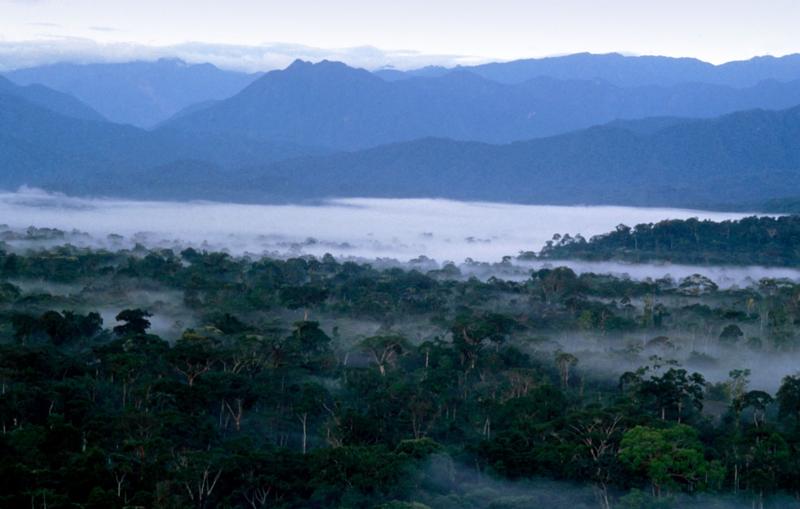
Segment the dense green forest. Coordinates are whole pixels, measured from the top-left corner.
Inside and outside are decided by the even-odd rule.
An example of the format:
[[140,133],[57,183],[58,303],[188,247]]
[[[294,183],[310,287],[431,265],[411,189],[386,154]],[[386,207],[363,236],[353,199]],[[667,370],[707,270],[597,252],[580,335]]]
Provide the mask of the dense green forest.
[[453,264],[426,272],[310,257],[286,259],[235,257],[216,252],[135,249],[113,252],[64,246],[25,252],[0,251],[0,507],[177,507],[520,508],[524,507],[617,508],[797,506],[800,438],[800,378],[793,373],[800,347],[800,285],[784,280],[763,280],[752,288],[723,290],[699,274],[683,280],[636,281],[557,268],[538,270],[520,282],[465,277]]
[[557,235],[547,244],[539,255],[546,259],[578,259],[598,261],[612,260],[632,262],[667,261],[686,264],[796,266],[800,261],[800,215],[779,216],[781,217],[754,216],[741,219],[718,222],[693,218],[685,220],[666,220],[653,224],[640,224],[633,227],[621,224],[612,232],[595,236],[588,240],[581,236]]

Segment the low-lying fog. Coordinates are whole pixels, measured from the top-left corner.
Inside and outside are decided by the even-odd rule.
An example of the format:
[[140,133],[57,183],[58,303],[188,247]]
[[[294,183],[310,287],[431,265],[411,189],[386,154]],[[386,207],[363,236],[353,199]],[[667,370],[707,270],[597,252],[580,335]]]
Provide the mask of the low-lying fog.
[[[229,252],[234,255],[253,254],[284,256],[331,253],[337,257],[370,260],[379,265],[401,265],[430,270],[449,260],[456,262],[463,276],[525,280],[535,268],[566,265],[577,271],[629,276],[635,279],[672,277],[675,281],[700,272],[722,287],[749,286],[764,277],[800,280],[800,269],[787,268],[694,266],[665,264],[629,264],[609,262],[510,260],[501,263],[504,256],[539,250],[554,233],[582,234],[587,237],[613,229],[619,222],[630,225],[667,219],[696,217],[717,220],[734,219],[746,215],[692,210],[621,207],[536,206],[423,199],[340,199],[317,205],[249,205],[203,202],[179,203],[76,198],[24,188],[17,192],[0,192],[0,222],[8,225],[4,233],[22,232],[22,236],[5,235],[6,243],[21,248],[69,243],[77,245],[127,249],[137,243],[152,247],[184,248],[190,245]],[[753,384],[774,391],[783,375],[795,372],[796,358],[751,354],[748,359],[712,348],[703,336],[680,342],[680,351],[668,352],[668,357],[679,358],[691,368],[703,370],[711,381],[723,381],[731,368],[753,368]],[[626,361],[621,356],[614,357],[615,367],[608,366],[610,345],[595,344],[585,338],[561,338],[554,347],[577,353],[584,368],[603,372],[637,368],[647,356]],[[134,299],[135,303],[158,311],[154,324],[159,333],[180,331],[176,319],[192,319],[162,303],[179,301],[178,297],[155,294]],[[25,234],[26,227],[55,228],[69,232],[65,237]],[[694,367],[693,352],[712,356],[716,361]],[[80,290],[70,287],[58,288],[48,283],[50,293],[71,293]],[[104,319],[110,324],[120,304],[103,311]],[[16,282],[28,291],[36,291],[38,282]],[[776,369],[759,369],[764,363]]]
[[167,247],[179,250],[189,246],[224,251],[236,255],[251,254],[283,257],[307,254],[319,256],[329,252],[336,257],[377,262],[381,265],[404,265],[407,261],[420,270],[431,270],[450,260],[458,264],[464,277],[474,276],[484,280],[493,277],[512,280],[527,280],[532,269],[563,265],[576,271],[629,276],[634,279],[672,277],[675,281],[700,272],[716,282],[721,288],[749,286],[764,277],[800,280],[800,270],[789,268],[691,266],[668,264],[634,264],[607,262],[511,260],[501,264],[503,257],[540,249],[556,233],[581,234],[587,237],[612,230],[616,225],[695,217],[717,220],[734,219],[747,215],[682,209],[625,207],[545,206],[468,202],[430,199],[339,199],[315,205],[250,205],[208,202],[151,202],[76,198],[25,187],[16,192],[0,192],[0,222],[23,234],[27,227],[54,228],[68,232],[65,238],[6,240],[9,245],[22,248],[65,244],[115,249],[133,247],[136,243],[151,247]]
[[424,199],[341,199],[314,205],[251,205],[205,202],[175,203],[76,198],[24,188],[16,192],[0,192],[0,221],[14,228],[33,226],[84,231],[99,239],[113,233],[130,237],[138,233],[137,240],[153,243],[176,240],[227,250],[232,253],[298,253],[372,258],[387,257],[405,261],[424,255],[439,261],[462,261],[468,258],[479,261],[496,262],[506,255],[516,255],[522,251],[538,251],[554,233],[582,234],[586,237],[611,230],[620,223],[631,225],[661,220],[695,217],[719,220],[738,218],[741,214],[658,208],[561,206],[539,206]]
[[677,282],[696,274],[701,274],[713,281],[722,289],[728,289],[735,286],[742,288],[757,284],[762,278],[800,280],[800,270],[785,267],[741,266],[718,266],[686,265],[667,263],[646,263],[640,264],[616,262],[593,262],[574,260],[546,260],[538,261],[514,260],[507,268],[493,264],[470,264],[461,267],[462,273],[484,279],[493,276],[501,279],[522,281],[528,278],[532,270],[562,266],[569,267],[578,274],[584,273],[605,274],[621,277],[627,277],[634,280],[655,279],[668,277]]

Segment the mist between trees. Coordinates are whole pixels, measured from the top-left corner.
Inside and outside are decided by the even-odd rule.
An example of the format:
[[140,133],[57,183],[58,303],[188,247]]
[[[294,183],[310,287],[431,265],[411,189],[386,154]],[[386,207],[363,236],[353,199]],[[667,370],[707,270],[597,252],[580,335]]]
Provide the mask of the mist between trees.
[[[32,230],[18,235],[45,238],[0,250],[0,451],[0,501],[2,506],[65,507],[399,507],[683,507],[792,506],[796,500],[797,449],[800,444],[800,380],[794,375],[799,354],[800,285],[788,279],[762,279],[743,286],[721,286],[701,275],[637,279],[576,271],[562,266],[525,268],[525,260],[457,266],[419,259],[412,263],[339,261],[335,258],[239,256],[197,249],[120,248],[115,250],[57,245],[58,232]],[[515,273],[514,278],[471,277],[469,272],[490,269]]]

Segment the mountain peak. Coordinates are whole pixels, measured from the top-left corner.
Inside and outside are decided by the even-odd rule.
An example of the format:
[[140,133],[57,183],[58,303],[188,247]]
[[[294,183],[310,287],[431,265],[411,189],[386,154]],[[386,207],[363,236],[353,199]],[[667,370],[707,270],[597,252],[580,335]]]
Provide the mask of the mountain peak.
[[188,67],[192,64],[187,63],[187,62],[180,58],[174,57],[162,57],[157,60],[156,63],[161,66],[167,67]]
[[317,62],[306,61],[301,59],[295,59],[289,66],[284,69],[284,72],[315,71],[325,71],[336,70],[354,72],[364,71],[362,69],[351,67],[344,63],[339,61],[335,61],[324,59]]
[[297,59],[284,69],[268,72],[253,82],[250,88],[258,89],[271,83],[303,81],[303,85],[307,86],[311,83],[342,82],[355,80],[359,82],[367,83],[382,80],[366,70],[352,67],[342,62],[326,60],[315,62],[306,61],[301,59]]
[[[325,60],[316,63],[297,59],[284,69],[271,71],[263,75],[254,81],[240,93],[230,99],[234,102],[249,101],[248,97],[259,97],[255,101],[260,102],[267,96],[284,98],[291,97],[328,97],[331,102],[342,91],[365,91],[384,84],[382,79],[365,70],[350,67],[341,62]],[[223,108],[224,104],[218,104]]]
[[290,65],[285,68],[286,71],[291,70],[295,70],[309,67],[313,65],[313,62],[303,60],[299,58],[293,61]]

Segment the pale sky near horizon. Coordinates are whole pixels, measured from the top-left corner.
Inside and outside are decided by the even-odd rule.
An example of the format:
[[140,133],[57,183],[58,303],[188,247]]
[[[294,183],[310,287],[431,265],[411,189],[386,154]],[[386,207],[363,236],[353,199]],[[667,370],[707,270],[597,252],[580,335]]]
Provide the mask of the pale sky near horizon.
[[[458,57],[475,60],[504,60],[588,51],[694,57],[716,63],[769,54],[778,56],[800,51],[800,0],[681,0],[661,1],[639,0],[501,0],[487,1],[465,0],[347,0],[327,1],[293,0],[0,0],[0,45],[5,46],[0,58],[12,54],[15,42],[20,49],[35,47],[58,54],[61,45],[79,51],[103,53],[103,48],[127,48],[131,54],[153,46],[171,46],[192,42],[249,47],[279,43],[290,54],[292,43],[309,48],[341,49],[368,46],[379,48],[368,62],[379,63],[382,54],[429,55],[425,63],[452,63]],[[270,66],[269,59],[252,65]]]

